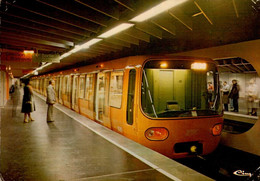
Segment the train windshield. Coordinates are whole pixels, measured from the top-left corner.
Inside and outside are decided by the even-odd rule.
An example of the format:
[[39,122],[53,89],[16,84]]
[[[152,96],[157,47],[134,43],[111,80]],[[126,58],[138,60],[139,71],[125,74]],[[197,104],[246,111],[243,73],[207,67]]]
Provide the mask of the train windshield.
[[201,116],[218,115],[222,113],[220,102],[218,83],[218,73],[215,64],[208,62],[201,62],[177,60],[168,61],[157,60],[153,60],[146,63],[143,70],[142,83],[142,93],[141,100],[143,112],[150,117],[159,118],[182,117],[194,117]]

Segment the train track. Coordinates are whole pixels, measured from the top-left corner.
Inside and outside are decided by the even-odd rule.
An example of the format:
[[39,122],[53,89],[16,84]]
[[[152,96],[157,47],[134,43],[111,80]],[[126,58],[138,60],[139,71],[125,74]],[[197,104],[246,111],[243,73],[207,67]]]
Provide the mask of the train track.
[[260,181],[260,156],[255,155],[248,153],[232,148],[221,145],[219,145],[217,149],[212,153],[206,156],[202,157],[198,156],[193,158],[188,158],[180,159],[176,160],[176,161],[193,169],[215,180],[224,181],[243,181],[247,180],[252,181]]

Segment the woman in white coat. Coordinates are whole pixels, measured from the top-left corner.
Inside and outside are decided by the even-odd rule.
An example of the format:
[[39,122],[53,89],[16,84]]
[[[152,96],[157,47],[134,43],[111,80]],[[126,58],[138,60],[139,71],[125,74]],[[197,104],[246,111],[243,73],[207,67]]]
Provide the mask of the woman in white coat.
[[257,109],[259,108],[259,104],[258,93],[259,92],[258,87],[256,84],[254,79],[252,79],[249,81],[249,85],[246,92],[247,92],[247,97],[248,113],[250,115],[257,116]]
[[55,121],[53,119],[53,105],[55,104],[56,100],[56,94],[54,88],[54,82],[55,84],[54,80],[50,80],[49,83],[49,84],[46,90],[47,94],[47,96],[46,103],[48,104],[47,115],[47,122],[51,122]]

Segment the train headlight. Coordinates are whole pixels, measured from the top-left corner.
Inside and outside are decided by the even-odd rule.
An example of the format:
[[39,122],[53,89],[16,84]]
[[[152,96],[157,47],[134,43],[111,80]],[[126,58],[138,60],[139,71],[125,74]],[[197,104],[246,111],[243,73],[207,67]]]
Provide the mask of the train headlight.
[[212,129],[212,134],[215,136],[217,136],[221,134],[223,126],[221,125],[223,124],[215,124]]
[[167,139],[167,138],[169,134],[168,130],[165,128],[157,128],[153,127],[155,128],[150,128],[145,131],[145,137],[150,140],[156,141],[163,140]]

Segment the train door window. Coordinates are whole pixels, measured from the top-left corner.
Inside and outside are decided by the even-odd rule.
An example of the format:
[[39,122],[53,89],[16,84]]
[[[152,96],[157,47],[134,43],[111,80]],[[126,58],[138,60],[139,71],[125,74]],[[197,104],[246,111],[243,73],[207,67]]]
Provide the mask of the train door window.
[[105,82],[106,84],[105,79],[105,74],[103,73],[99,73],[97,78],[96,101],[96,119],[101,121],[103,120],[103,116],[105,108],[104,105],[105,107]]
[[46,78],[44,80],[44,90],[46,94],[46,89],[48,85],[48,80],[50,79]]
[[109,117],[109,95],[110,79],[110,72],[106,72],[105,75],[105,82],[104,93],[105,97],[104,102],[104,116]]
[[73,78],[73,82],[72,95],[72,105],[74,106],[78,104],[78,76],[74,76]]
[[60,77],[57,77],[55,81],[55,88],[56,96],[58,96],[59,86]]
[[94,74],[88,74],[86,78],[85,96],[86,101],[87,99],[88,109],[94,112],[95,110],[94,92],[95,92],[95,79],[96,75]]
[[67,93],[67,97],[70,99],[68,99],[71,104],[72,96],[72,94],[73,80],[71,76],[69,76],[68,79],[67,89],[68,89]]
[[43,94],[45,90],[44,87],[45,79],[43,77],[41,84],[42,82],[41,86],[41,90]]
[[123,85],[123,71],[116,71],[111,73],[110,88],[110,106],[117,108],[121,108],[122,97]]
[[85,76],[80,76],[79,83],[79,98],[83,98],[82,99],[84,98],[85,84]]
[[93,74],[88,74],[86,78],[86,82],[85,93],[85,99],[89,101],[93,101]]
[[42,79],[40,79],[39,82],[39,90],[41,94],[42,91]]
[[131,69],[129,72],[129,76],[128,89],[127,108],[127,123],[130,125],[134,124],[133,123],[134,104],[135,92],[135,85],[136,71],[135,69]]
[[63,89],[61,90],[63,90],[63,94],[67,95],[67,86],[68,82],[68,78],[67,75],[64,79]]
[[61,98],[62,91],[62,87],[63,83],[62,85],[63,80],[63,77],[60,77],[59,85],[59,89],[58,93],[59,95],[58,96],[60,100]]

